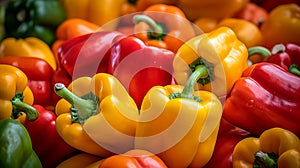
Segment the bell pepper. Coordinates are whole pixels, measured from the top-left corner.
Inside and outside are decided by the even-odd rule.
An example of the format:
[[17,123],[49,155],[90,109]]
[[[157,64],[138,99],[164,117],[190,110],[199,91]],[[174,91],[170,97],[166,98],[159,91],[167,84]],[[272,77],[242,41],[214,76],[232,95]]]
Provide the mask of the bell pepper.
[[248,132],[239,128],[234,126],[222,118],[221,121],[214,151],[212,157],[209,161],[203,168],[211,168],[215,167],[215,168],[219,167],[226,168],[231,168],[233,167],[232,162],[232,156],[235,145],[243,139],[249,137],[251,134]]
[[194,21],[193,20],[193,24],[199,28],[203,33],[207,33],[214,30],[219,21],[219,19],[217,19],[206,17],[202,17],[200,18],[199,18]]
[[98,31],[100,32],[91,33],[76,37],[69,40],[63,43],[58,49],[58,56],[59,62],[62,68],[65,69],[68,74],[74,79],[83,76],[92,76],[98,73],[103,72],[107,72],[107,67],[111,44],[113,39],[118,35],[121,35],[121,33],[114,31]]
[[24,72],[17,68],[11,65],[0,64],[0,101],[0,119],[7,119],[9,118],[16,119],[21,122],[23,122],[25,117],[32,122],[38,118],[38,111],[31,106],[34,101],[34,98],[31,89],[27,85],[28,79]]
[[[187,80],[191,73],[195,70],[198,65],[205,65],[208,70],[208,76],[201,78],[197,83],[197,88],[211,91],[219,97],[225,96],[230,91],[236,80],[238,80],[241,76],[243,71],[248,67],[247,62],[248,53],[247,52],[247,46],[238,39],[233,30],[227,27],[221,27],[208,33],[203,34],[195,37],[186,42],[183,46],[180,47],[175,57],[173,62],[174,74],[175,81],[179,84],[183,85]],[[234,73],[231,71],[234,70]]]
[[150,0],[152,1],[146,0],[137,0],[136,4],[137,10],[138,11],[143,11],[147,8],[152,5],[159,4],[174,5],[176,5],[178,1],[179,0]]
[[180,85],[154,86],[147,93],[143,101],[140,111],[139,121],[136,128],[135,148],[146,150],[157,155],[168,167],[186,168],[187,167],[203,167],[210,159],[213,153],[219,128],[220,121],[222,114],[222,106],[221,102],[216,95],[211,92],[203,90],[194,90],[194,86],[199,78],[209,75],[204,65],[200,65],[189,78],[184,86]]
[[56,168],[84,168],[99,168],[99,165],[103,162],[103,158],[90,154],[83,152],[82,152],[67,159],[61,162]]
[[233,15],[234,18],[243,19],[250,22],[254,23],[256,26],[260,27],[268,17],[269,14],[267,10],[264,8],[252,2],[248,2],[245,7]]
[[131,150],[126,152],[122,154],[115,155],[107,158],[100,164],[99,168],[116,167],[122,167],[141,168],[147,167],[162,168],[167,168],[167,167],[164,163],[159,157],[148,151],[137,149],[133,149]]
[[55,57],[52,52],[49,46],[41,40],[37,38],[33,37],[28,37],[24,39],[9,38],[5,38],[5,39],[1,41],[0,48],[0,59],[1,57],[10,56],[18,56],[35,57],[40,58],[46,61],[53,69],[54,70],[56,70],[56,66],[57,68]]
[[156,4],[150,6],[144,10],[142,14],[133,16],[133,20],[135,24],[134,29],[134,35],[144,41],[147,45],[159,47],[169,49],[175,53],[182,44],[191,38],[195,36],[195,31],[192,26],[189,20],[185,16],[184,12],[179,8],[175,6],[171,5],[160,4]]
[[17,121],[9,119],[4,119],[0,120],[0,153],[1,157],[0,162],[0,167],[23,168],[27,168],[31,167],[38,168],[42,168],[42,165],[38,157],[35,152],[32,148],[32,145],[30,137],[25,127]]
[[56,116],[54,112],[46,109],[42,106],[36,104],[32,106],[39,112],[39,117],[35,121],[31,121],[25,120],[24,125],[28,132],[32,142],[32,148],[36,153],[40,160],[44,168],[51,168],[56,167],[59,163],[72,156],[75,155],[76,150],[68,145],[58,134],[56,130]]
[[269,14],[269,16],[267,20],[261,25],[262,39],[262,45],[268,48],[272,48],[275,45],[279,43],[294,43],[298,45],[300,45],[300,33],[299,29],[300,25],[300,6],[296,4],[292,3],[293,4],[287,4],[281,5],[273,9]]
[[40,39],[46,43],[46,44],[50,45],[54,42],[55,38],[55,30],[58,25],[63,22],[66,18],[65,12],[62,6],[55,0],[16,0],[14,1],[10,1],[6,4],[5,19],[4,26],[5,24],[6,37],[24,38],[29,37],[35,37]]
[[285,45],[283,44],[278,44],[274,46],[273,47],[271,52],[266,48],[260,46],[252,47],[248,49],[249,57],[250,60],[252,56],[259,53],[262,58],[262,61],[264,61],[276,64],[280,66],[291,73],[300,76],[300,71],[298,66],[300,65],[300,46],[297,45],[292,43],[289,43]]
[[91,77],[83,77],[75,79],[69,86],[67,90],[63,84],[59,83],[55,85],[55,91],[59,96],[63,97],[57,104],[55,110],[57,115],[56,126],[58,134],[71,146],[82,151],[104,157],[110,156],[114,153],[121,153],[129,150],[133,148],[134,137],[136,124],[138,117],[138,110],[133,100],[122,85],[114,76],[104,73],[99,73]]
[[227,19],[222,19],[216,26],[216,28],[223,27],[228,27],[232,29],[235,33],[237,37],[241,42],[245,44],[247,48],[255,46],[260,44],[262,39],[262,35],[260,30],[258,26],[251,22],[244,19],[232,18],[225,18]]
[[281,127],[289,130],[298,135],[300,135],[300,127],[299,123],[300,115],[300,100],[295,98],[300,96],[300,77],[290,73],[281,67],[272,63],[262,62],[254,64],[245,70],[241,78],[237,80],[235,84],[225,102],[223,112],[223,117],[232,124],[256,135],[260,135],[264,131],[273,127]]
[[113,41],[111,49],[111,53],[108,62],[108,73],[113,75],[120,80],[120,81],[125,87],[138,106],[140,108],[143,99],[148,90],[152,87],[158,85],[162,86],[171,84],[173,71],[172,62],[175,54],[171,51],[155,47],[146,46],[144,42],[137,38],[132,36],[117,36]]
[[177,6],[183,10],[187,17],[190,21],[194,21],[199,18],[204,17],[212,18],[217,19],[222,19],[226,18],[231,17],[238,11],[242,9],[249,1],[250,0],[225,0],[227,1],[221,0],[215,0],[207,1],[199,0],[201,1],[185,0],[177,0],[179,1],[176,3],[176,7]]
[[31,90],[35,99],[34,100],[34,104],[39,104],[50,108],[55,105],[52,103],[52,99],[53,89],[51,86],[51,80],[53,72],[54,72],[52,68],[47,62],[42,59],[34,57],[30,57],[10,56],[6,56],[2,58],[0,58],[0,64],[5,64],[14,66],[18,68],[25,73],[28,79],[28,83],[27,84]]
[[56,41],[53,43],[51,48],[53,52],[57,55],[58,49],[59,47],[63,42],[82,35],[92,33],[96,31],[100,28],[100,26],[82,19],[76,18],[69,18],[71,19],[67,19],[58,26],[56,30]]
[[[81,0],[77,0],[75,4],[73,0],[61,0],[61,2],[66,12],[67,18],[79,18],[97,24],[95,25],[103,26],[109,22],[110,24],[105,26],[109,26],[110,28],[114,28],[117,24],[117,22],[110,22],[117,18],[121,16],[121,9],[126,0],[117,0],[113,1],[109,0]],[[114,29],[109,29],[112,30]]]
[[241,167],[245,168],[260,167],[264,167],[269,168],[273,167],[284,168],[291,168],[300,167],[300,142],[297,136],[288,130],[277,127],[275,127],[267,130],[262,133],[259,138],[253,137],[249,137],[244,139],[237,143],[234,149],[233,154],[233,167]]

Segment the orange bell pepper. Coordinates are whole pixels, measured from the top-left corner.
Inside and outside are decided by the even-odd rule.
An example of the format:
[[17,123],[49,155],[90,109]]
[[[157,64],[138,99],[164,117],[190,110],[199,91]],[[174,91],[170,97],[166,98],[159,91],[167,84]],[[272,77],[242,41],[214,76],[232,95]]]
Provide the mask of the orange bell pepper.
[[216,28],[225,27],[223,26],[231,28],[235,33],[238,39],[245,44],[247,48],[257,45],[261,44],[262,34],[258,26],[251,22],[243,19],[231,18],[227,18],[222,20],[216,25]]
[[99,168],[119,167],[134,168],[143,168],[147,167],[160,168],[167,168],[167,167],[163,161],[157,156],[145,150],[133,149],[123,154],[115,155],[110,157],[106,159],[100,164]]
[[103,160],[102,158],[95,155],[90,154],[82,152],[67,159],[59,164],[56,168],[91,168],[98,168],[101,163]]
[[57,52],[58,48],[63,42],[68,40],[85,34],[92,33],[98,30],[101,27],[91,22],[89,22],[85,20],[77,18],[71,18],[66,20],[61,24],[60,24],[56,30],[56,40],[52,45],[52,49],[53,53],[57,56]]
[[176,52],[183,43],[191,38],[195,35],[195,31],[190,23],[186,18],[182,10],[175,6],[162,4],[155,4],[145,9],[142,15],[136,15],[132,18],[136,24],[134,28],[135,36],[139,38],[143,41],[148,45],[168,49],[174,52]]
[[271,11],[267,20],[262,24],[261,29],[262,34],[263,42],[262,42],[264,46],[270,49],[275,45],[279,43],[289,43],[287,42],[294,43],[300,46],[300,16],[300,6],[294,3],[289,4],[281,5],[275,8]]

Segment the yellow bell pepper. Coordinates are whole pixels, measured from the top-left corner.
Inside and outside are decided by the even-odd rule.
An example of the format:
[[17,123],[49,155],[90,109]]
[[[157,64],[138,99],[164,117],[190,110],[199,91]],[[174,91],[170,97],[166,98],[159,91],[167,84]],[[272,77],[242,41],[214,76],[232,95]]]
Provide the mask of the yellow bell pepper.
[[206,90],[211,91],[220,97],[226,96],[228,94],[236,80],[239,79],[243,72],[248,66],[247,61],[248,57],[247,48],[244,43],[239,40],[233,30],[227,27],[221,27],[208,33],[202,34],[195,37],[191,39],[179,48],[173,61],[174,77],[177,83],[182,85],[186,82],[190,75],[196,68],[199,65],[205,65],[208,72],[208,76],[203,77],[198,80],[197,88]]
[[22,39],[18,39],[10,37],[6,38],[1,42],[0,47],[0,58],[7,56],[17,56],[36,57],[45,60],[55,71],[57,66],[55,57],[51,49],[46,43],[39,39],[34,37],[30,37]]
[[104,73],[99,73],[91,77],[82,77],[78,78],[71,83],[67,89],[63,84],[59,83],[55,84],[55,89],[56,94],[62,97],[56,105],[55,110],[57,116],[56,123],[56,127],[59,134],[69,145],[79,150],[102,157],[106,157],[116,153],[121,153],[129,150],[133,148],[136,123],[138,118],[138,110],[136,105],[123,86],[114,76]]
[[249,137],[238,142],[235,147],[233,153],[232,157],[233,167],[236,168],[251,168],[255,166],[265,167],[292,168],[300,167],[300,142],[298,138],[295,134],[288,130],[277,127],[266,130],[262,133],[259,138],[253,137]]
[[150,89],[144,98],[140,112],[140,118],[136,128],[136,133],[135,148],[139,149],[143,149],[155,154],[169,167],[183,168],[190,167],[203,167],[210,159],[214,150],[215,145],[219,128],[220,121],[222,113],[222,106],[221,102],[216,95],[211,92],[202,90],[198,91],[194,91],[194,85],[199,78],[207,73],[204,66],[199,66],[186,83],[184,87],[180,85],[156,86]]
[[[60,0],[66,12],[67,18],[78,18],[83,19],[101,26],[121,16],[121,11],[122,5],[127,1],[125,0],[76,0],[76,2],[73,1],[75,0]],[[114,27],[116,26],[117,22],[113,23],[111,23],[111,26]]]
[[0,119],[5,119],[10,118],[15,119],[22,123],[26,118],[31,121],[37,119],[38,113],[36,109],[31,106],[34,100],[33,94],[30,89],[27,85],[28,79],[24,72],[17,68],[13,66],[4,64],[0,64]]

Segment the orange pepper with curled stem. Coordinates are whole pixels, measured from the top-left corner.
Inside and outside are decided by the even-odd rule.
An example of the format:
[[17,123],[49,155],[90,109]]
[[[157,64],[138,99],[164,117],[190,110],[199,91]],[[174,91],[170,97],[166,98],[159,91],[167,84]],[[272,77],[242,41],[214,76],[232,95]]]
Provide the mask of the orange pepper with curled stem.
[[195,32],[191,23],[187,20],[183,11],[179,8],[175,6],[162,4],[156,4],[150,6],[146,8],[142,15],[136,15],[132,18],[135,23],[134,30],[135,36],[139,38],[143,41],[148,45],[168,49],[174,52],[177,52],[178,48],[186,41],[195,36]]

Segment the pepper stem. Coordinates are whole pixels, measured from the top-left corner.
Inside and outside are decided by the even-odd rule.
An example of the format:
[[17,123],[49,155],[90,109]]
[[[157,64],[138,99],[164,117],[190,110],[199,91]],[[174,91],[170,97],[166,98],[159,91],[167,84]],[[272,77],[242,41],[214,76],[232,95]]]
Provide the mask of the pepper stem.
[[260,56],[264,58],[270,56],[271,54],[271,53],[267,48],[260,46],[254,46],[256,47],[252,47],[248,49],[248,57],[250,57],[255,54],[259,54]]
[[208,77],[208,70],[206,66],[204,65],[198,65],[188,79],[185,84],[182,92],[180,93],[171,94],[170,97],[171,99],[178,98],[185,98],[195,100],[199,102],[202,100],[200,98],[193,95],[194,87],[197,82],[200,78],[204,78]]
[[277,164],[275,160],[268,155],[268,154],[261,151],[257,151],[255,154],[255,162],[262,168],[276,168],[277,166]]
[[83,123],[91,116],[95,114],[97,111],[97,106],[98,102],[93,99],[84,99],[80,97],[79,97],[66,88],[64,84],[60,83],[56,83],[54,86],[54,90],[57,95],[65,99],[77,109],[76,112],[78,114],[75,114],[79,121],[77,122]]
[[161,36],[164,35],[164,31],[162,27],[162,26],[157,23],[151,18],[149,16],[143,15],[135,15],[133,18],[133,20],[134,24],[141,23],[139,22],[143,22],[147,23],[152,31],[151,32],[152,37],[156,38]]
[[11,100],[13,107],[12,118],[16,119],[17,118],[21,115],[21,112],[24,112],[26,114],[26,118],[30,121],[33,121],[37,119],[39,115],[38,111],[33,107],[23,102],[23,99],[24,97],[22,93],[16,93],[14,97]]
[[289,66],[289,72],[298,76],[300,76],[300,70],[298,65],[294,64],[293,64]]

